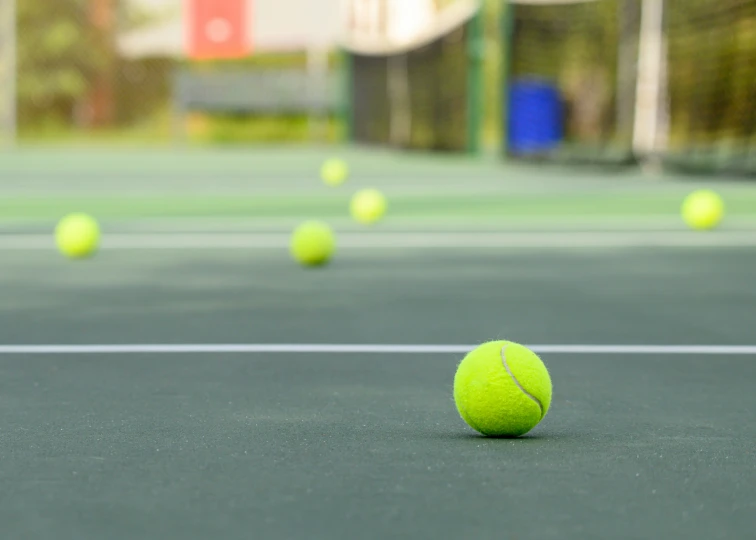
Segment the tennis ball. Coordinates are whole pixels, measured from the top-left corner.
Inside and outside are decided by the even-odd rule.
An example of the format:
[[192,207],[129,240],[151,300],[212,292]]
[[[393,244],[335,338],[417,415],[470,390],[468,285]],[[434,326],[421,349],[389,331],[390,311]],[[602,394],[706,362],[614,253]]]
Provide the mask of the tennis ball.
[[351,201],[350,210],[352,217],[357,221],[364,224],[371,224],[380,220],[386,212],[387,208],[387,201],[384,195],[379,191],[375,189],[364,189],[355,194]]
[[525,434],[535,427],[547,414],[552,399],[552,383],[546,367],[536,354],[524,346],[509,341],[496,341],[483,344],[468,354],[459,365],[454,380],[454,398],[458,411],[468,425],[484,435],[516,437]]
[[325,184],[332,187],[337,187],[344,183],[348,177],[349,171],[347,164],[342,159],[333,158],[324,162],[321,169],[321,177]]
[[75,213],[66,216],[60,220],[55,229],[55,237],[58,249],[64,256],[74,259],[81,259],[86,258],[94,254],[99,249],[100,235],[100,229],[96,220],[87,214]]
[[725,209],[724,202],[718,194],[710,190],[698,190],[687,196],[682,205],[682,215],[684,220],[689,227],[699,230],[709,230],[718,226],[724,217]]
[[334,235],[330,227],[324,223],[317,221],[310,221],[302,224],[294,230],[291,240],[290,249],[292,257],[298,262],[304,266],[322,266],[329,262],[335,251],[335,240]]

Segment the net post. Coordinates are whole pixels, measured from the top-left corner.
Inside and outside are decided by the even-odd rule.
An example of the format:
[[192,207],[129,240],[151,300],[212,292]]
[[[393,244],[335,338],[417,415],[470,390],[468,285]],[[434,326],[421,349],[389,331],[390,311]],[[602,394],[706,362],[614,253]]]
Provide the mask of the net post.
[[615,98],[616,118],[616,128],[617,134],[625,144],[632,141],[635,102],[636,80],[638,57],[638,22],[640,18],[640,4],[635,0],[619,0],[617,7],[617,23],[619,37],[618,41],[616,83],[617,89]]
[[660,143],[664,141],[662,114],[664,79],[664,67],[666,52],[665,46],[664,25],[665,0],[643,0],[641,7],[641,22],[635,114],[635,122],[633,136],[633,149],[636,159],[651,165],[661,150]]
[[467,152],[472,155],[480,154],[481,140],[481,131],[483,111],[484,68],[485,44],[483,8],[482,3],[470,22],[470,29],[467,42],[469,61],[468,74],[467,133]]
[[0,0],[0,146],[12,146],[16,143],[17,129],[17,90],[16,86],[17,70],[17,39],[16,0]]

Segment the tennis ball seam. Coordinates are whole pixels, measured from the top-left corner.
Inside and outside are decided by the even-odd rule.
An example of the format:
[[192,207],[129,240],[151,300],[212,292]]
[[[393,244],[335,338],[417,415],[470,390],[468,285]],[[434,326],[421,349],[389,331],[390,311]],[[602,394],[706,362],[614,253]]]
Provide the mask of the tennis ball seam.
[[511,370],[507,362],[506,357],[506,350],[507,346],[505,344],[501,350],[501,354],[502,362],[503,366],[512,380],[523,394],[537,404],[541,413],[541,420],[544,416],[544,409],[543,405],[539,399],[526,390],[515,376]]

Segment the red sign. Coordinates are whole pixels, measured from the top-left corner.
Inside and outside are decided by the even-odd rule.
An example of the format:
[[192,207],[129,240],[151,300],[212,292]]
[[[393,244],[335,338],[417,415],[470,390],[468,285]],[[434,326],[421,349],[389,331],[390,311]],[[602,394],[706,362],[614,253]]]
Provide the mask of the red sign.
[[252,0],[186,0],[188,8],[187,14],[189,27],[188,46],[188,53],[191,58],[198,59],[220,59],[237,58],[247,56],[251,51],[251,42],[248,26],[248,8],[247,3]]

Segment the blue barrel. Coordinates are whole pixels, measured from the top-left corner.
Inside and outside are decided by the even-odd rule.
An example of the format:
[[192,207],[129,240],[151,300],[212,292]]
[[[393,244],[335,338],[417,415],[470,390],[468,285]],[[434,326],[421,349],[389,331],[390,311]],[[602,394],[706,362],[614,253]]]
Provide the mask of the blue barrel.
[[523,155],[532,154],[540,154],[554,150],[558,147],[563,138],[563,127],[564,119],[563,104],[558,87],[548,81],[536,79],[522,79],[513,82],[510,87],[508,109],[508,148],[511,153]]

